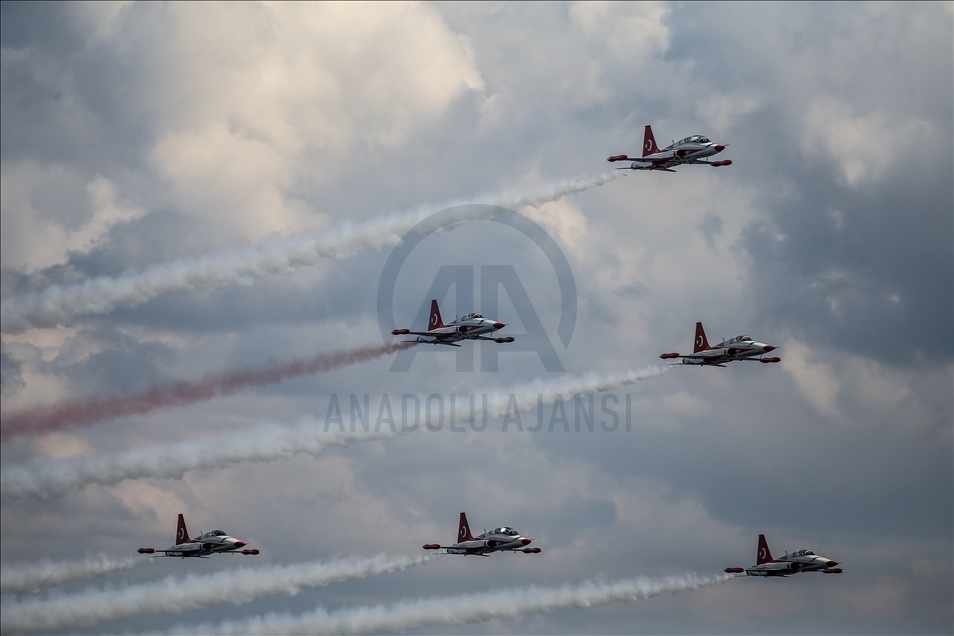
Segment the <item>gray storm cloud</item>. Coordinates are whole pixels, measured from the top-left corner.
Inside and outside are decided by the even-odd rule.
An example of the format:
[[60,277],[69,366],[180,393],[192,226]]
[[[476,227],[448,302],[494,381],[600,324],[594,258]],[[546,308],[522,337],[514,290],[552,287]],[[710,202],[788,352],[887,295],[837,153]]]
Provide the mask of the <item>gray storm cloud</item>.
[[6,594],[36,591],[44,587],[53,586],[81,579],[103,576],[111,573],[133,569],[149,562],[141,558],[125,557],[119,558],[100,553],[80,561],[45,561],[23,565],[5,564],[0,572],[0,593]]
[[545,613],[564,609],[596,607],[613,603],[624,603],[711,586],[730,580],[731,576],[721,575],[709,577],[690,574],[659,579],[640,578],[610,582],[586,581],[580,584],[557,587],[532,586],[438,598],[411,599],[391,605],[366,606],[329,612],[321,609],[298,616],[275,613],[240,621],[227,621],[217,625],[205,624],[173,630],[177,634],[342,634],[397,633],[416,628],[466,625],[502,618],[515,618],[523,615]]
[[208,575],[168,576],[156,582],[103,590],[89,589],[80,593],[44,599],[17,601],[4,599],[0,607],[0,630],[4,633],[23,632],[92,626],[103,621],[141,617],[164,613],[180,613],[223,603],[242,604],[264,596],[279,594],[296,595],[301,589],[325,586],[345,580],[355,580],[402,570],[427,563],[441,555],[433,555],[389,557],[383,554],[369,558],[352,558],[324,563],[317,562],[231,569]]
[[[237,463],[274,461],[302,453],[318,456],[325,448],[359,442],[384,440],[396,436],[397,432],[388,428],[378,431],[325,432],[322,423],[314,419],[303,419],[294,427],[271,424],[234,431],[227,436],[146,447],[73,459],[37,458],[25,464],[13,465],[8,462],[0,468],[0,500],[49,499],[59,498],[90,485],[111,486],[128,479],[179,479],[191,470],[224,468]],[[495,388],[486,392],[487,399],[474,400],[473,410],[467,405],[459,405],[456,421],[465,422],[484,414],[497,418],[514,409],[523,411],[567,397],[573,397],[630,385],[662,375],[669,367],[651,367],[610,374],[595,373],[543,380],[539,379],[507,388]]]
[[100,277],[74,285],[54,285],[38,293],[5,299],[0,304],[0,333],[17,333],[32,328],[44,328],[72,324],[80,317],[107,314],[118,308],[137,307],[167,294],[206,290],[241,283],[314,265],[322,258],[341,259],[363,249],[376,249],[395,244],[418,223],[439,210],[456,205],[479,202],[504,207],[539,206],[607,183],[628,174],[625,170],[592,177],[578,177],[544,185],[505,193],[482,195],[438,206],[426,206],[407,212],[378,217],[360,224],[346,223],[317,236],[301,236],[276,239],[255,247],[244,249],[235,248],[198,258],[183,259],[151,267],[140,273],[131,273],[118,277]]

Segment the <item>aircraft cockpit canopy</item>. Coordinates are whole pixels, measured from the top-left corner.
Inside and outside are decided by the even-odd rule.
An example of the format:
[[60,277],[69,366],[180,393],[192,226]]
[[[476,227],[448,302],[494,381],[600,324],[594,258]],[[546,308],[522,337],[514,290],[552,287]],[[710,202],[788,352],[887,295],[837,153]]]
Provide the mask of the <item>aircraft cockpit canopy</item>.
[[738,342],[751,342],[753,341],[751,337],[744,335],[742,335],[737,337],[733,339]]
[[800,550],[796,552],[795,552],[793,556],[815,556],[814,552],[811,550]]
[[218,530],[214,530],[210,532],[209,531],[208,536],[227,536],[227,535],[224,531]]
[[499,527],[492,532],[495,534],[503,534],[509,536],[517,536],[520,534],[516,530],[506,527]]
[[711,143],[710,139],[704,136],[700,135],[693,135],[682,140],[680,143]]

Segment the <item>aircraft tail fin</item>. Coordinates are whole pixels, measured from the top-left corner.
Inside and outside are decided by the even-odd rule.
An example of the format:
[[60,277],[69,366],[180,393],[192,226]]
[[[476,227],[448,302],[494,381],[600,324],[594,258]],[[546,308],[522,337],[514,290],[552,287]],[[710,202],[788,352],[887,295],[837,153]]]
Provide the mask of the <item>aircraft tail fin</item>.
[[457,540],[459,542],[474,540],[465,513],[461,511],[460,515],[459,530]]
[[757,561],[757,565],[762,565],[762,564],[775,562],[774,558],[773,558],[764,535],[760,533],[758,542]]
[[709,344],[701,322],[697,322],[696,327],[693,353],[700,353],[698,352],[711,349]]
[[180,513],[178,517],[176,539],[174,545],[177,545],[191,542],[184,519],[184,515]]
[[444,327],[437,300],[432,298],[428,327],[428,331]]
[[660,150],[657,145],[650,125],[646,125],[644,133],[643,157],[660,152]]

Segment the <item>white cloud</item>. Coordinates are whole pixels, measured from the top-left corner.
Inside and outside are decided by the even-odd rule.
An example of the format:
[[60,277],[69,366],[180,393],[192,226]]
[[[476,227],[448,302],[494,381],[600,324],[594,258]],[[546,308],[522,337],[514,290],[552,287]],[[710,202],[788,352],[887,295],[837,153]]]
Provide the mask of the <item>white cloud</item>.
[[936,134],[928,122],[908,117],[898,120],[898,116],[883,110],[877,110],[864,114],[857,114],[845,103],[832,100],[816,100],[809,104],[803,123],[802,147],[809,157],[821,155],[833,159],[839,167],[841,179],[851,187],[858,187],[880,179],[888,171],[917,156],[917,148],[931,145]]
[[785,355],[782,366],[794,381],[798,389],[820,416],[837,420],[843,419],[836,401],[841,386],[841,382],[832,365],[825,362],[818,362],[809,347],[791,339],[783,345]]
[[214,6],[173,5],[167,9],[169,37],[156,56],[169,65],[152,67],[158,81],[155,99],[166,102],[152,159],[158,173],[172,184],[178,206],[242,236],[257,239],[273,232],[285,233],[322,227],[328,221],[297,202],[290,192],[299,181],[326,183],[340,170],[335,165],[383,149],[403,146],[413,131],[427,125],[463,93],[480,94],[484,87],[468,38],[449,30],[438,12],[428,5],[406,4],[358,5],[281,4],[277,5],[244,5],[224,13]]
[[117,185],[100,174],[83,186],[80,172],[61,165],[43,166],[29,160],[6,166],[0,175],[0,197],[2,208],[2,267],[7,268],[39,269],[66,262],[69,252],[80,254],[87,253],[102,242],[112,226],[141,217],[145,212],[128,201],[122,200]]

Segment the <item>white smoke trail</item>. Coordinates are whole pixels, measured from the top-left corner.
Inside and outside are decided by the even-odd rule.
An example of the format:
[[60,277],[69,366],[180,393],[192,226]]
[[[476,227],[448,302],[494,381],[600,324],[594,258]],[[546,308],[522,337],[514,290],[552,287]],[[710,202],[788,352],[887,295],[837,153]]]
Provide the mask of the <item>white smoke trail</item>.
[[82,561],[45,561],[24,565],[4,565],[0,573],[0,593],[6,594],[11,593],[32,592],[44,587],[57,585],[85,578],[103,576],[114,572],[133,569],[146,563],[146,559],[129,557],[117,558],[102,554],[88,557]]
[[[178,479],[190,471],[200,469],[217,469],[244,462],[267,462],[288,458],[299,452],[317,456],[328,446],[342,446],[357,442],[384,440],[400,434],[386,426],[379,431],[324,432],[322,423],[313,419],[302,419],[295,427],[272,424],[236,431],[224,437],[153,446],[74,459],[37,458],[25,464],[0,466],[0,501],[30,499],[48,500],[61,497],[90,485],[111,486],[128,479]],[[503,416],[512,405],[522,411],[553,402],[559,398],[578,396],[625,386],[664,374],[669,367],[648,367],[643,369],[610,374],[589,374],[537,380],[513,387],[487,390],[486,412],[489,417]],[[484,413],[484,401],[474,399],[474,411],[459,405],[455,415],[458,422],[472,421]]]
[[320,587],[346,580],[353,580],[407,569],[430,561],[440,555],[389,557],[383,554],[370,558],[353,558],[325,563],[316,562],[300,564],[231,569],[208,575],[169,576],[156,582],[104,590],[89,589],[81,593],[42,599],[19,601],[4,601],[0,606],[0,630],[4,633],[14,632],[47,631],[65,628],[89,627],[103,621],[141,617],[170,612],[179,613],[227,602],[236,605],[250,602],[259,597],[276,594],[296,595],[302,588]]
[[90,485],[111,486],[128,479],[179,479],[191,470],[224,468],[232,464],[248,462],[267,462],[288,458],[300,452],[316,456],[329,446],[342,446],[355,442],[382,440],[395,436],[390,430],[325,433],[319,421],[303,418],[295,427],[268,424],[236,431],[221,437],[145,447],[75,459],[37,458],[23,465],[3,465],[0,469],[0,501],[19,500],[30,498],[45,500],[61,497]]
[[313,265],[323,258],[341,259],[361,249],[376,249],[395,244],[418,223],[435,212],[456,205],[479,202],[504,207],[538,206],[609,182],[626,175],[626,170],[592,177],[580,177],[549,184],[535,189],[479,196],[438,206],[428,206],[407,212],[378,217],[360,224],[345,223],[323,234],[276,239],[249,249],[231,249],[199,258],[183,259],[150,267],[140,273],[128,273],[119,277],[99,277],[74,285],[54,285],[40,292],[7,299],[0,302],[0,333],[16,333],[32,328],[72,324],[79,317],[106,314],[119,307],[136,307],[166,294],[205,290],[240,283]]
[[613,603],[624,603],[711,586],[732,579],[727,574],[707,577],[690,574],[657,580],[641,578],[611,582],[586,581],[577,585],[565,585],[557,588],[532,586],[448,597],[405,600],[392,605],[366,606],[330,612],[320,608],[300,616],[273,613],[249,619],[175,628],[171,633],[180,634],[339,634],[399,633],[410,629],[439,626],[454,626],[478,623],[500,618],[513,618],[528,614],[547,613],[563,609],[595,607]]
[[[563,376],[552,379],[535,379],[526,384],[512,387],[492,389],[486,392],[488,396],[486,413],[492,417],[503,416],[512,405],[522,412],[544,404],[551,404],[565,396],[570,398],[604,391],[634,384],[643,380],[660,376],[668,371],[669,367],[660,367],[650,366],[637,370],[632,370],[616,373],[588,373],[581,376]],[[470,411],[457,417],[459,421],[470,421]],[[479,405],[475,410],[475,416],[482,415],[483,407]]]

